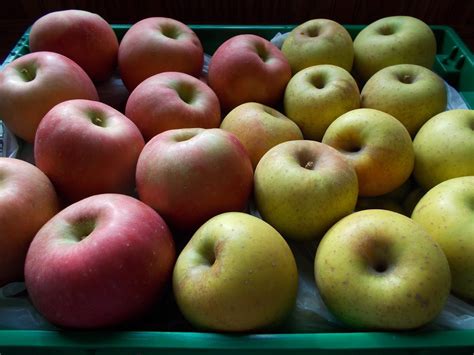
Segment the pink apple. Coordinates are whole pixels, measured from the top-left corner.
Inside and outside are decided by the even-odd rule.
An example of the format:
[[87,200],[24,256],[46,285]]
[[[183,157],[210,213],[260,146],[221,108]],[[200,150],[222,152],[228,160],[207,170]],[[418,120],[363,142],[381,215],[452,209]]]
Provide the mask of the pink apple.
[[141,82],[151,76],[162,72],[173,71],[183,72],[198,77],[201,73],[204,58],[202,45],[198,37],[188,26],[174,19],[162,17],[151,17],[140,21],[132,26],[126,33],[121,42],[119,47],[118,62],[121,75],[127,88],[131,91]]
[[219,101],[215,93],[204,83],[200,80],[187,74],[178,72],[164,72],[150,77],[137,86],[128,99],[125,111],[126,116],[135,122],[146,140],[149,140],[159,133],[170,129],[199,127],[204,128],[216,128],[220,126],[221,116]]
[[25,265],[25,283],[32,303],[48,320],[59,326],[79,328],[93,328],[115,325],[139,316],[158,300],[170,278],[175,259],[175,250],[172,236],[165,222],[155,211],[138,200],[128,196],[117,194],[103,194],[87,198],[67,207],[54,217],[39,230],[29,248]]
[[166,131],[156,136],[148,142],[140,155],[137,165],[136,181],[139,198],[159,212],[167,222],[174,227],[181,230],[192,230],[199,226],[210,218],[218,214],[229,211],[241,211],[245,208],[252,189],[253,179],[253,171],[250,159],[244,147],[235,135],[220,129],[187,128]]
[[107,79],[112,73],[116,66],[119,44],[116,36],[110,25],[100,16],[91,12],[74,9],[72,10],[64,10],[49,13],[38,19],[32,26],[29,38],[29,44],[31,52],[42,51],[49,51],[59,53],[69,58],[77,63],[95,81],[101,81]]
[[279,49],[269,41],[256,35],[248,34],[243,34],[231,38],[226,41],[217,49],[212,58],[209,67],[208,80],[211,87],[216,93],[219,98],[223,110],[228,111],[245,102],[256,102],[271,106],[275,104],[282,98],[286,85],[291,77],[291,69],[287,60]]
[[59,206],[55,190],[47,176],[33,165],[18,159],[0,157],[0,287],[9,282],[23,280],[24,263],[29,244],[39,229],[52,217],[58,212]]
[[73,202],[92,195],[108,192],[129,193],[133,192],[135,170],[138,157],[144,145],[144,140],[135,124],[120,112],[102,103],[88,100],[70,100],[57,105],[48,112],[39,125],[34,146],[34,153],[36,164],[52,181],[60,195],[67,201]]
[[0,73],[0,116],[11,131],[19,137],[31,143],[33,142],[38,124],[46,113],[58,103],[71,99],[81,99],[98,100],[98,95],[93,83],[87,75],[76,63],[64,56],[53,52],[38,52],[25,55],[8,64]]

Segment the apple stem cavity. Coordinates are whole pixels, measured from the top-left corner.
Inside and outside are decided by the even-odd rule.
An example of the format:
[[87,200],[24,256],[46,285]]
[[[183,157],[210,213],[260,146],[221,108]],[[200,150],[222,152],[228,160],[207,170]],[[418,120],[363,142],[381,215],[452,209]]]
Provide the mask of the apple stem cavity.
[[258,56],[263,60],[261,61],[266,62],[269,58],[269,54],[267,50],[266,49],[263,44],[259,43],[256,45],[256,49]]
[[180,83],[175,89],[180,99],[187,104],[191,104],[196,98],[196,92],[195,88],[189,85],[182,83]]
[[311,80],[312,85],[316,88],[318,89],[322,89],[325,87],[326,81],[324,76],[322,75],[315,75]]
[[317,37],[319,34],[319,28],[310,28],[308,29],[307,30],[307,36],[310,37]]
[[414,77],[409,74],[403,74],[403,75],[399,77],[400,82],[401,82],[405,84],[410,84],[414,82]]
[[176,27],[171,25],[166,25],[168,26],[162,26],[161,29],[161,33],[166,37],[172,39],[177,39],[179,35],[179,31]]
[[314,169],[315,165],[314,161],[308,161],[304,166],[305,169],[312,170]]
[[91,122],[95,125],[99,127],[105,127],[106,123],[106,120],[103,114],[102,113],[93,111],[88,113],[88,116]]
[[27,68],[28,67],[24,67],[20,69],[19,72],[24,81],[29,82],[34,80],[36,76],[36,71],[33,67]]
[[386,25],[382,27],[381,27],[379,31],[380,34],[386,36],[392,35],[394,32],[393,28],[387,25]]
[[72,230],[71,231],[72,237],[73,235],[74,240],[80,242],[92,233],[96,226],[96,220],[94,219],[86,219],[75,222],[71,226]]

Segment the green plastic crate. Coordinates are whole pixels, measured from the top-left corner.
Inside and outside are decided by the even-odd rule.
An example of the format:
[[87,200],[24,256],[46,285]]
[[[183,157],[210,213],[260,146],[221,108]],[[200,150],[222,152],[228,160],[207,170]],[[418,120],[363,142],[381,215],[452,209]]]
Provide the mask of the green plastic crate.
[[[349,332],[282,334],[263,334],[239,335],[193,332],[137,331],[115,331],[99,330],[95,331],[47,330],[0,330],[0,355],[25,354],[43,355],[70,354],[146,354],[222,353],[238,354],[309,353],[327,354],[351,353],[362,354],[383,352],[387,354],[474,354],[474,329],[472,330],[438,330],[434,331],[422,330],[406,332]],[[434,70],[460,92],[469,107],[474,108],[474,59],[472,54],[456,33],[449,26],[431,26],[436,36],[438,48]],[[212,54],[223,41],[237,34],[252,33],[271,39],[277,32],[289,32],[295,25],[242,26],[228,25],[190,25],[201,39],[206,53]],[[5,64],[29,52],[27,30],[5,61]],[[131,25],[112,25],[120,40]],[[353,39],[364,25],[346,25]]]

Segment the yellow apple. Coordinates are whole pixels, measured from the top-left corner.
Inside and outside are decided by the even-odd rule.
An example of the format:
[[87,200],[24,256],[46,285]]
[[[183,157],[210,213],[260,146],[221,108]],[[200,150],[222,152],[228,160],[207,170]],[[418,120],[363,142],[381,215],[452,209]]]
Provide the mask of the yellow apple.
[[278,111],[268,106],[259,103],[251,102],[239,105],[227,114],[221,124],[220,128],[236,135],[245,147],[251,160],[254,169],[262,156],[271,148],[280,143],[291,140],[302,140],[303,136],[298,126],[284,115]]
[[301,24],[293,29],[283,43],[282,47],[282,51],[289,62],[293,73],[314,65],[325,64],[330,64],[339,66],[350,72],[352,68],[354,53],[352,39],[348,31],[341,25],[333,20],[325,19],[312,19]]
[[411,219],[398,213],[382,210],[366,210],[351,214],[338,222],[325,234],[318,247],[315,259],[315,274],[317,286],[324,302],[329,309],[339,320],[352,327],[362,329],[376,329],[397,330],[417,328],[433,320],[442,310],[449,294],[451,277],[448,262],[441,248],[430,236],[423,227]]
[[330,227],[341,218],[352,212],[356,204],[358,189],[356,172],[338,151],[327,145],[315,141],[301,140],[281,143],[268,151],[262,158],[256,168],[254,178],[254,195],[257,208],[262,217],[282,234],[286,238],[300,240],[319,240]]
[[436,39],[432,30],[427,24],[416,18],[409,16],[390,16],[378,20],[365,27],[356,37],[353,44],[354,48],[354,70],[356,74],[362,81],[366,81],[374,74],[382,68],[397,64],[416,64],[431,69],[434,63],[436,52]]
[[474,110],[449,110],[441,113],[433,117],[423,125],[415,137],[413,143],[415,155],[414,178],[426,191],[443,181],[456,177],[474,175]]
[[413,211],[412,219],[421,224],[440,245],[447,257],[452,275],[452,291],[457,295],[470,300],[474,300],[474,248],[474,176],[466,176],[447,180],[430,189],[420,200]]
[[328,126],[339,116],[360,106],[360,93],[357,84],[349,72],[342,68],[332,65],[315,65],[302,70],[295,74],[290,80],[286,88],[284,96],[284,106],[285,114],[298,125],[306,139],[321,141],[322,138]]
[[288,245],[281,235],[267,223],[256,217],[238,212],[228,212],[212,218],[198,229],[178,257],[173,274],[173,288],[176,301],[182,313],[190,323],[199,328],[220,331],[250,331],[277,325],[287,316],[294,306],[296,299],[298,276],[295,259]]
[[402,122],[409,132],[411,136],[414,136],[421,126],[430,118],[446,109],[447,101],[446,87],[443,80],[434,72],[424,67],[412,64],[398,64],[380,70],[371,77],[364,86],[361,93],[361,107],[376,109],[390,114]]
[[358,177],[360,196],[377,196],[388,193],[403,184],[411,175],[414,163],[414,156],[412,140],[406,128],[394,117],[386,113],[373,109],[364,108],[353,110],[337,118],[328,128],[323,138],[322,142],[335,148],[341,152],[355,169]]

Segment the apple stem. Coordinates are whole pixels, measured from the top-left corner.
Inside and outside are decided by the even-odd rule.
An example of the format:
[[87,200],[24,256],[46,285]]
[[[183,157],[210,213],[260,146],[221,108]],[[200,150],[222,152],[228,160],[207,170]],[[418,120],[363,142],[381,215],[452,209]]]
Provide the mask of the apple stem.
[[313,161],[309,161],[305,164],[304,168],[305,166],[305,170],[306,169],[312,170],[313,169],[315,164],[314,163]]

